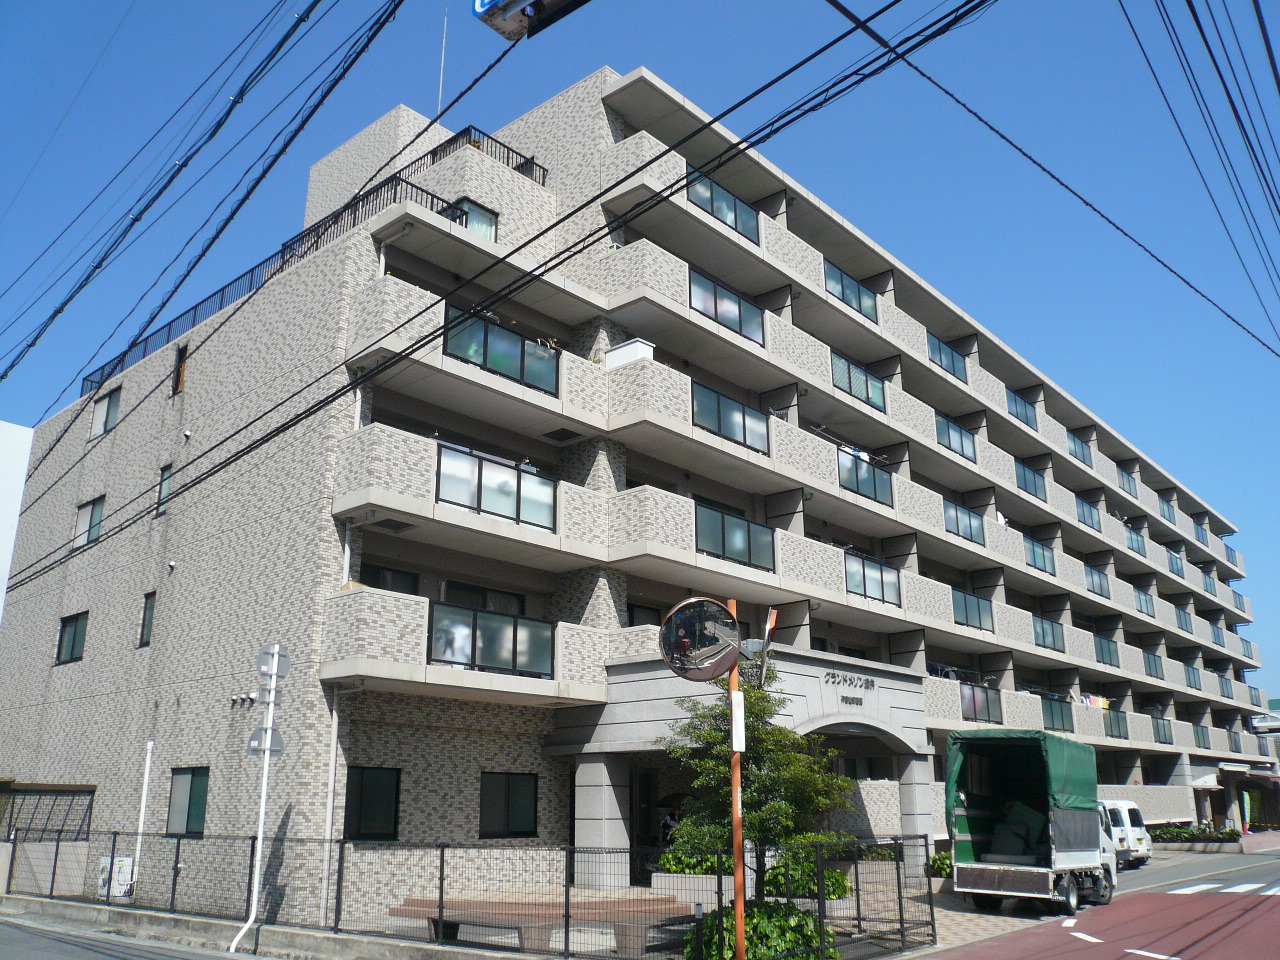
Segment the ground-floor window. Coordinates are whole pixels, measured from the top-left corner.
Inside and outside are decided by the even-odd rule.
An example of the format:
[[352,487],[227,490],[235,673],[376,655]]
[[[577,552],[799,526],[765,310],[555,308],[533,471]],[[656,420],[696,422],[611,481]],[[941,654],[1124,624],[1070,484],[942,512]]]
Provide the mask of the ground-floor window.
[[171,836],[202,837],[204,832],[208,792],[209,768],[205,767],[173,768],[166,833]]
[[398,836],[398,809],[401,769],[349,766],[347,772],[347,784],[344,829],[344,840],[396,840]]
[[481,773],[480,810],[480,838],[537,837],[537,775],[521,773],[486,773]]

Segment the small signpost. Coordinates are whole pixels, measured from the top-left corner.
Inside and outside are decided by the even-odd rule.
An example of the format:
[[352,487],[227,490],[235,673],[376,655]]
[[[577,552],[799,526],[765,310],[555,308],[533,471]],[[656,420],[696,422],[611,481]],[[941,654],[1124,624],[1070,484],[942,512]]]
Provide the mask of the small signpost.
[[741,755],[746,749],[744,696],[739,687],[739,659],[744,654],[753,657],[758,653],[761,659],[762,681],[768,642],[775,620],[775,611],[770,610],[765,640],[743,640],[736,616],[736,601],[730,600],[727,605],[707,598],[690,598],[674,606],[663,620],[660,631],[660,645],[664,660],[676,675],[692,681],[705,682],[728,675],[731,728],[731,794],[734,874],[735,960],[745,960],[745,870],[741,794]]

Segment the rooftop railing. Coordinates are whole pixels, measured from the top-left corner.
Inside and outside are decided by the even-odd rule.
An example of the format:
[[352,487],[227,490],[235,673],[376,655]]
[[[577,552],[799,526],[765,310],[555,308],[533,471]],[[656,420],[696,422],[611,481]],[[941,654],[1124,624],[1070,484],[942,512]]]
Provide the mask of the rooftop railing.
[[548,171],[529,157],[513,149],[495,138],[473,126],[468,126],[434,148],[422,157],[398,171],[401,177],[408,178],[415,176],[434,164],[467,147],[475,148],[526,177],[541,186],[545,186]]

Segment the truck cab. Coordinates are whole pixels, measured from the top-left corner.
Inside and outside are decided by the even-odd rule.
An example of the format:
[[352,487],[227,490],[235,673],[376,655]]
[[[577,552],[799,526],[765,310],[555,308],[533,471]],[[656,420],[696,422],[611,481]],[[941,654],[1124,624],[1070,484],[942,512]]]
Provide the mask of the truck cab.
[[1116,847],[1117,857],[1122,868],[1126,866],[1137,868],[1149,861],[1152,855],[1152,843],[1141,812],[1137,805],[1131,801],[1117,800],[1100,800],[1100,805],[1104,807],[1111,826]]

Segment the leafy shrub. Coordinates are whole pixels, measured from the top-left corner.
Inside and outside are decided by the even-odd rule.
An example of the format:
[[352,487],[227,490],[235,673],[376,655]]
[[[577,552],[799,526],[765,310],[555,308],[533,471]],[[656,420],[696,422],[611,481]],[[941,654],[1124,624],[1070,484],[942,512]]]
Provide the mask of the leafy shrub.
[[861,847],[859,855],[860,859],[866,861],[891,861],[897,859],[897,854],[894,846],[890,845],[869,845]]
[[1148,828],[1153,841],[1174,843],[1185,842],[1199,842],[1218,843],[1239,841],[1242,832],[1233,828],[1218,828],[1208,822],[1202,822],[1189,827],[1175,826],[1157,826]]
[[938,851],[929,857],[928,866],[928,872],[930,876],[938,878],[947,878],[953,876],[953,854],[949,851]]
[[[814,899],[818,896],[817,872],[815,859],[802,860],[788,857],[783,862],[766,870],[764,881],[764,893],[770,896]],[[824,874],[824,895],[827,900],[846,898],[852,891],[845,873],[835,869],[825,869]]]
[[[717,874],[717,859],[715,855],[688,850],[677,845],[673,845],[663,852],[659,860],[659,869],[664,872],[675,874]],[[725,857],[724,867],[727,872],[732,870],[732,858]]]
[[[745,904],[745,927],[746,955],[749,960],[769,960],[782,957],[810,960],[838,960],[839,954],[834,945],[834,934],[829,926],[825,931],[825,951],[821,948],[818,921],[814,915],[786,902],[752,900]],[[708,912],[685,936],[684,957],[688,960],[733,960],[735,943],[733,907]],[[723,938],[719,935],[721,921],[724,925]]]

